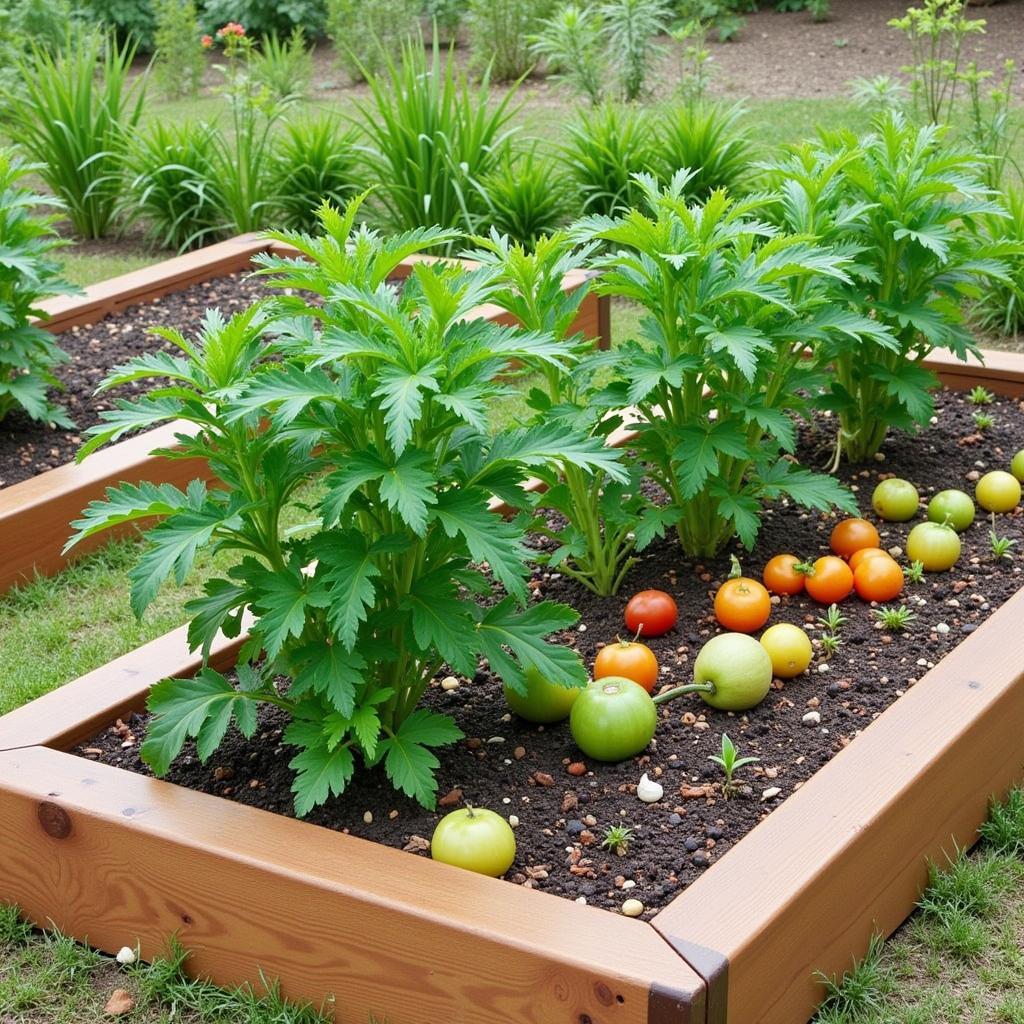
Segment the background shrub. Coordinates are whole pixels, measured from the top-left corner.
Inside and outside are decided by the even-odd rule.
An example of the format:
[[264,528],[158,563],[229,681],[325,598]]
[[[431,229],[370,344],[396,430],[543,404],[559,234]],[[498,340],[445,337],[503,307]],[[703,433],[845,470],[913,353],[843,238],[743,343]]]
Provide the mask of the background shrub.
[[10,150],[0,150],[0,420],[17,408],[35,419],[71,427],[67,414],[47,399],[47,389],[59,385],[52,372],[55,365],[67,358],[51,333],[32,324],[30,319],[41,314],[36,307],[41,299],[73,290],[60,278],[60,265],[54,257],[54,251],[64,244],[57,236],[53,226],[56,215],[42,216],[35,212],[38,208],[59,208],[60,203],[52,198],[36,194],[23,184],[25,178],[40,168],[21,163]]
[[155,54],[153,64],[153,74],[157,89],[165,96],[171,99],[192,96],[198,92],[206,66],[206,60],[199,44],[200,32],[196,8],[192,0],[154,0],[156,13],[156,27],[154,37]]
[[369,75],[381,73],[400,53],[404,42],[412,36],[419,37],[417,18],[419,11],[419,0],[327,0],[327,32],[334,47],[338,63],[354,81],[362,81]]
[[69,29],[79,27],[80,17],[67,0],[9,0],[0,11],[0,116],[7,107],[12,107],[21,101],[25,93],[24,79],[19,69],[20,59],[30,51],[33,45],[52,52],[62,44]]
[[230,21],[241,23],[249,34],[256,37],[262,34],[275,34],[283,37],[289,35],[295,27],[301,27],[308,39],[316,39],[324,33],[326,18],[325,0],[205,0],[201,14],[201,22],[205,31],[210,32]]
[[133,42],[117,43],[110,34],[96,31],[73,34],[70,28],[61,52],[54,54],[38,46],[18,63],[19,71],[25,82],[25,98],[10,110],[14,133],[31,157],[41,165],[39,172],[52,191],[63,200],[76,231],[85,238],[99,238],[110,231],[119,200],[122,160],[129,136],[139,122],[145,97],[146,75],[129,81],[129,70],[136,51]]
[[423,7],[423,14],[432,25],[436,25],[439,37],[443,42],[453,42],[457,40],[460,27],[468,6],[468,0],[425,0]]
[[544,20],[552,15],[555,5],[553,0],[469,0],[467,16],[473,65],[480,71],[489,68],[493,81],[510,81],[525,75],[536,62],[530,50],[529,39],[539,31]]
[[608,69],[607,55],[604,44],[604,23],[599,9],[568,4],[540,23],[537,34],[531,37],[531,49],[535,55],[546,60],[549,69],[557,79],[566,82],[573,91],[586,97],[596,107],[604,97]]
[[603,17],[611,67],[616,68],[622,99],[633,102],[646,94],[651,64],[661,50],[653,43],[656,37],[667,30],[670,11],[668,0],[609,0],[599,8]]
[[101,26],[114,32],[121,42],[130,39],[142,52],[151,52],[154,45],[154,35],[157,23],[156,11],[152,0],[84,0],[83,9],[90,18]]
[[[1024,253],[1009,255],[1008,262],[1009,271],[1007,281],[993,280],[985,289],[975,309],[976,320],[982,328],[1006,335],[1017,335],[1024,332]],[[986,235],[996,238],[1003,237],[1024,248],[1024,187],[1019,186],[1008,190],[1004,198],[1009,218],[994,216],[986,219]]]
[[307,45],[305,33],[301,26],[296,26],[289,37],[283,40],[275,35],[262,35],[260,48],[252,54],[249,64],[249,72],[257,84],[264,86],[273,98],[279,100],[291,100],[305,98],[309,92],[314,70],[311,46]]

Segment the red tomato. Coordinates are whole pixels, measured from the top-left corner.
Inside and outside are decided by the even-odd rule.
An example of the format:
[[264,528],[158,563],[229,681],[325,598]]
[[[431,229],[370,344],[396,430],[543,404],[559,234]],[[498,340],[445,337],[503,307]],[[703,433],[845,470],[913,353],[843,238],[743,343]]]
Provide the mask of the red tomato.
[[761,583],[746,577],[737,577],[727,580],[718,590],[713,601],[716,618],[728,630],[743,633],[751,633],[761,628],[769,618],[771,608],[770,595]]
[[835,556],[824,556],[814,561],[812,573],[808,574],[805,585],[807,593],[815,600],[824,604],[840,602],[850,595],[853,589],[853,573],[847,563]]
[[850,567],[855,573],[861,563],[867,559],[881,556],[887,558],[891,557],[886,551],[878,547],[863,548],[853,553],[849,558],[848,563]]
[[861,563],[854,573],[854,587],[861,598],[868,601],[884,602],[892,600],[902,592],[904,585],[904,575],[901,567],[891,557],[887,556],[868,558]]
[[860,518],[850,518],[837,523],[831,532],[830,545],[835,554],[848,558],[860,549],[880,546],[880,535],[872,523]]
[[764,583],[768,590],[777,594],[793,595],[802,592],[805,586],[805,574],[795,567],[801,565],[800,559],[791,554],[779,554],[768,561],[763,572]]
[[677,604],[670,595],[660,590],[645,590],[634,595],[626,605],[624,616],[626,626],[634,636],[656,637],[666,633],[675,626],[678,618]]
[[640,642],[620,641],[607,645],[599,651],[595,660],[593,676],[595,680],[607,677],[621,677],[632,680],[651,693],[658,679],[658,662],[652,650]]

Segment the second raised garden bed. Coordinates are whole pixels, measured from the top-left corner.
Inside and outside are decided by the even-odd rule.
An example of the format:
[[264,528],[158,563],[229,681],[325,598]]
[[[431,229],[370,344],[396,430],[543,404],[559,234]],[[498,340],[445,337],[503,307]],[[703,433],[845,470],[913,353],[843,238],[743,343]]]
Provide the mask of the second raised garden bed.
[[[286,993],[332,1007],[341,1021],[385,1019],[395,1024],[526,1022],[533,1024],[759,1024],[793,1024],[808,1019],[822,991],[814,972],[842,972],[875,933],[888,934],[907,916],[927,878],[927,863],[971,843],[989,801],[1022,776],[1024,721],[1024,594],[1013,566],[994,574],[984,567],[985,524],[978,524],[961,574],[930,579],[917,614],[927,629],[884,645],[880,633],[854,629],[828,672],[792,682],[743,719],[707,712],[708,731],[669,726],[645,765],[593,770],[576,780],[536,731],[501,721],[501,703],[491,699],[491,725],[508,742],[461,746],[441,789],[458,781],[461,757],[479,778],[504,772],[522,784],[510,790],[526,827],[554,833],[537,840],[570,855],[581,845],[568,826],[573,812],[606,825],[617,806],[640,815],[626,779],[662,767],[666,795],[640,833],[639,850],[664,827],[699,844],[677,843],[676,891],[650,897],[655,881],[642,861],[623,859],[652,912],[637,920],[531,888],[469,874],[360,837],[378,834],[390,805],[409,832],[422,827],[392,800],[363,820],[370,792],[354,791],[331,830],[241,803],[268,805],[269,780],[224,761],[199,793],[185,763],[180,785],[128,770],[136,744],[123,738],[155,681],[198,669],[180,629],[0,720],[0,899],[18,902],[31,917],[110,951],[139,940],[144,957],[158,953],[172,932],[193,952],[192,969],[221,983],[259,982],[259,971],[281,979]],[[632,583],[667,579],[684,604],[682,632],[657,649],[663,664],[684,675],[689,645],[708,633],[706,594],[724,567],[685,565],[647,555]],[[733,812],[700,790],[708,736],[727,728],[744,749],[763,758],[745,808],[764,819],[740,838]],[[958,442],[968,421],[959,399],[940,405],[951,424],[919,465],[936,486],[1002,456],[998,440]],[[1007,397],[1024,395],[1024,358],[989,352],[985,369],[933,362],[946,383],[959,389],[979,383]],[[630,894],[609,873],[584,900],[608,906]],[[584,609],[588,632],[574,641],[589,660],[598,639],[597,611]],[[860,469],[864,499],[881,469],[907,468],[895,451],[883,466]],[[765,528],[807,545],[806,526],[784,520]],[[213,657],[219,668],[231,666],[238,644],[224,641]],[[806,609],[788,602],[776,614],[805,623]],[[552,878],[532,877],[518,861],[512,874],[553,889]],[[689,743],[681,776],[666,761]],[[548,808],[572,792],[580,809]],[[1000,529],[1020,536],[1020,511]],[[673,722],[696,706],[668,705]],[[820,708],[821,720],[800,725],[809,707]],[[610,802],[592,802],[591,790],[611,790]],[[1022,416],[1006,401],[998,416]],[[850,653],[871,664],[846,668]],[[534,750],[547,750],[548,762],[533,762]],[[564,582],[539,578],[555,592]],[[525,751],[514,756],[513,732]]]
[[[144,480],[183,487],[192,479],[209,477],[205,466],[193,460],[154,459],[149,454],[156,449],[173,447],[181,427],[170,424],[103,448],[78,465],[72,461],[75,443],[69,440],[50,451],[52,432],[33,432],[33,445],[44,457],[31,465],[25,455],[16,482],[6,483],[0,472],[0,531],[5,539],[0,549],[0,593],[36,574],[50,575],[68,564],[61,550],[70,534],[69,524],[90,501],[100,498],[111,485]],[[239,288],[238,276],[251,268],[254,255],[269,250],[287,253],[288,247],[248,233],[89,287],[82,296],[55,298],[40,304],[50,317],[43,326],[55,333],[79,331],[91,324],[97,336],[86,342],[84,348],[118,348],[117,334],[122,331],[141,332],[132,322],[175,324],[173,302],[169,298],[166,309],[155,309],[150,305],[159,298],[182,295],[192,304],[191,317],[196,320],[205,308],[204,290],[199,286],[235,275],[228,288]],[[577,330],[605,345],[609,336],[608,301],[588,294],[581,308]],[[103,372],[91,373],[88,367],[75,367],[85,393],[101,380],[106,370],[130,353],[116,352],[102,364]],[[478,316],[500,322],[511,322],[506,312],[487,304],[476,311]],[[73,553],[75,558],[105,542],[109,537],[81,544]],[[231,311],[222,288],[208,300]],[[575,288],[583,279],[582,273],[566,275],[565,288]],[[397,277],[407,276],[416,258],[401,264]],[[17,443],[6,435],[0,443]],[[55,469],[42,468],[56,462]]]

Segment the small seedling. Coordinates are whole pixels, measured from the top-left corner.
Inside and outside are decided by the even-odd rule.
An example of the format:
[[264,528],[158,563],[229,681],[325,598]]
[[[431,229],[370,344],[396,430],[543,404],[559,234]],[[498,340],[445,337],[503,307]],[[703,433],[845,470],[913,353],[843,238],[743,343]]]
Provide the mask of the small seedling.
[[917,615],[903,604],[898,608],[885,607],[874,610],[874,616],[876,620],[883,629],[893,631],[900,631],[906,628],[909,623],[916,619]]
[[1017,544],[1017,540],[998,535],[995,528],[995,516],[993,513],[992,518],[992,525],[989,532],[990,546],[992,557],[995,561],[1012,558],[1011,549]]
[[979,432],[983,432],[991,428],[995,425],[995,421],[994,417],[986,413],[976,412],[973,417],[976,428]]
[[832,633],[826,633],[819,640],[820,646],[825,656],[826,660],[833,655],[843,643],[842,639],[838,634]]
[[846,624],[848,620],[846,616],[842,614],[837,604],[833,603],[829,607],[824,615],[819,617],[817,621],[822,628],[831,633],[838,633],[842,626]]
[[968,398],[971,403],[975,405],[990,405],[994,400],[994,394],[982,386],[976,386],[970,392]]
[[630,844],[634,836],[634,830],[623,825],[611,825],[605,831],[604,836],[600,845],[604,848],[620,856],[624,855],[628,852]]
[[923,581],[924,577],[924,568],[923,563],[919,560],[915,560],[903,569],[905,580],[910,583],[919,583]]
[[759,761],[759,757],[739,757],[738,749],[727,734],[723,733],[721,741],[721,754],[709,755],[709,759],[721,767],[725,776],[725,781],[722,788],[723,794],[727,799],[735,792],[738,785],[734,780],[734,773],[740,768]]

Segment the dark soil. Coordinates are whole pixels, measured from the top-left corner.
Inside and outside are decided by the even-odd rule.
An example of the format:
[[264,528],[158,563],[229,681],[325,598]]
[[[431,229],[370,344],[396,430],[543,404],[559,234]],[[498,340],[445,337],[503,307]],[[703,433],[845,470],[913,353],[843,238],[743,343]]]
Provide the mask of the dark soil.
[[[439,778],[444,807],[431,813],[396,795],[380,772],[359,772],[346,795],[309,815],[314,823],[426,855],[427,840],[440,816],[463,799],[518,817],[518,857],[508,877],[514,882],[611,909],[636,896],[651,913],[664,905],[809,778],[1021,586],[1024,511],[998,517],[998,531],[1017,540],[1016,558],[995,564],[989,555],[989,523],[983,516],[963,535],[964,553],[955,569],[909,586],[902,599],[918,616],[904,635],[880,632],[867,605],[852,596],[844,605],[843,646],[827,661],[818,647],[810,672],[793,681],[777,682],[765,703],[741,717],[708,709],[693,695],[664,706],[656,739],[645,755],[618,765],[585,764],[565,725],[536,727],[507,714],[497,681],[485,670],[448,692],[435,683],[424,702],[453,715],[468,738],[443,754]],[[580,626],[564,638],[591,664],[599,648],[623,631],[622,609],[629,594],[650,586],[671,592],[679,605],[680,623],[669,635],[647,641],[658,656],[665,685],[688,681],[692,659],[706,639],[718,631],[711,613],[713,591],[728,573],[728,556],[703,565],[684,558],[670,539],[647,550],[616,599],[599,600],[558,574],[537,573],[537,595],[567,602],[581,612]],[[937,422],[921,437],[891,437],[879,462],[844,472],[870,519],[870,496],[879,477],[895,474],[915,482],[924,499],[947,486],[973,490],[973,480],[989,468],[1004,468],[1024,442],[1024,405],[1006,399],[986,408],[997,424],[982,436],[976,433],[972,406],[957,393],[939,394]],[[279,813],[291,814],[289,750],[280,743],[283,718],[272,709],[262,713],[259,736],[250,743],[234,732],[205,766],[189,747],[171,769],[170,781]],[[789,550],[809,559],[826,552],[833,520],[782,504],[765,512],[758,548],[742,556],[749,575],[757,575],[770,555]],[[98,735],[77,752],[143,774],[137,748],[147,729],[144,715]],[[718,749],[723,730],[760,763],[739,771],[743,791],[726,801],[721,794],[719,770],[707,757]],[[798,623],[816,638],[822,608],[802,597],[781,599],[771,620]],[[827,462],[831,438],[821,420],[802,437],[801,456],[810,466]],[[626,856],[611,855],[599,846],[605,829],[622,823],[636,832]],[[663,801],[644,805],[634,792],[643,771],[664,785]],[[878,523],[885,547],[902,548],[911,525]],[[814,711],[821,721],[804,721]]]
[[75,327],[56,337],[71,359],[55,370],[65,389],[52,397],[66,408],[76,427],[72,430],[52,429],[15,412],[0,423],[0,488],[72,461],[82,441],[82,431],[99,422],[101,410],[112,408],[117,398],[131,398],[151,388],[150,382],[140,381],[97,396],[93,393],[110,369],[140,354],[160,350],[177,351],[171,344],[147,332],[152,326],[171,325],[189,335],[197,331],[206,309],[217,307],[228,317],[271,291],[260,279],[253,279],[240,272],[199,284],[135,306],[90,325]]

